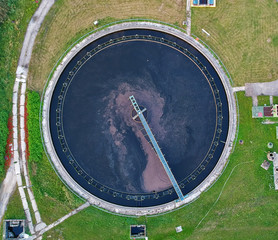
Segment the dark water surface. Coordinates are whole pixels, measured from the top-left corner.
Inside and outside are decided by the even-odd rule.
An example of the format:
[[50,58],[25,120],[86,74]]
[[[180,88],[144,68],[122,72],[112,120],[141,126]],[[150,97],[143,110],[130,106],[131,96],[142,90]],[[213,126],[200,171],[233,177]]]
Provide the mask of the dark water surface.
[[208,61],[195,48],[175,37],[161,32],[146,30],[129,30],[108,35],[92,43],[80,51],[71,61],[62,73],[54,91],[51,108],[50,118],[52,139],[57,153],[67,171],[86,190],[103,199],[115,203],[128,206],[150,206],[164,203],[178,198],[159,160],[144,134],[142,125],[132,119],[132,106],[128,97],[133,94],[139,105],[147,108],[147,120],[184,195],[188,193],[201,183],[214,167],[222,153],[228,130],[228,107],[225,92],[219,77]]

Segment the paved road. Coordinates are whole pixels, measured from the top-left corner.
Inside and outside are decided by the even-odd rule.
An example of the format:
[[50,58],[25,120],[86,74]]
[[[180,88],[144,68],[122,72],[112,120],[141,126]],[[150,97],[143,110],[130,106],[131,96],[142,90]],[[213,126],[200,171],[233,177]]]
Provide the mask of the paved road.
[[245,91],[245,86],[241,86],[243,87],[233,87],[233,92]]
[[16,179],[14,167],[13,161],[12,163],[8,170],[5,178],[1,185],[0,192],[0,224],[1,222],[3,217],[6,210],[7,205],[10,197],[16,188]]
[[[272,96],[278,96],[278,80],[275,81],[262,83],[246,83],[245,86],[245,95],[247,96],[251,96],[252,98],[252,102],[253,106],[258,106],[258,100],[257,96],[263,95]],[[271,102],[271,99],[270,100]]]
[[275,81],[262,83],[246,83],[245,86],[245,92],[246,96],[250,96],[252,97],[261,95],[278,96],[278,80]]

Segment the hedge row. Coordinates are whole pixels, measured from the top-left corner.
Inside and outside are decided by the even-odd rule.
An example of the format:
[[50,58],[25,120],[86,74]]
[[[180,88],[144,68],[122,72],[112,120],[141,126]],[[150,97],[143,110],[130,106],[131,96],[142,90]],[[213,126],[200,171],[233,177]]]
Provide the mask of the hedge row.
[[8,116],[8,112],[4,110],[0,110],[0,155],[1,159],[0,164],[0,176],[2,176],[4,175],[4,171],[5,159],[4,160],[5,152],[6,142],[8,134],[7,122]]
[[40,94],[34,91],[28,91],[27,94],[27,124],[28,134],[29,156],[29,161],[32,162],[39,162],[42,158],[43,149],[41,137],[40,132],[39,118],[40,108]]

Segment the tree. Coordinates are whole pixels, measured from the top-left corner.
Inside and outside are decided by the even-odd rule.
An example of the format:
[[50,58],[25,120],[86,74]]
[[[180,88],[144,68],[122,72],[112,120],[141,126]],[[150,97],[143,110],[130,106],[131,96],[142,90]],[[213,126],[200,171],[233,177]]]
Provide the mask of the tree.
[[8,9],[8,7],[6,1],[2,0],[0,0],[0,23],[3,23],[7,17]]

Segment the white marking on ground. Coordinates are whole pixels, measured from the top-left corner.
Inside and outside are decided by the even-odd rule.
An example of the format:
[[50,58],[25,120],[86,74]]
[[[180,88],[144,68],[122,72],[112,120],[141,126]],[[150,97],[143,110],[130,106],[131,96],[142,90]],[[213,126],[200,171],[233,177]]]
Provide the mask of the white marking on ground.
[[224,184],[222,188],[218,197],[214,203],[205,215],[199,222],[195,228],[196,230],[202,222],[207,216],[213,208],[216,205],[220,198],[223,192],[226,185],[232,174],[235,169],[236,168],[240,165],[250,163],[254,161],[249,161],[247,162],[243,162],[236,165],[232,170]]

